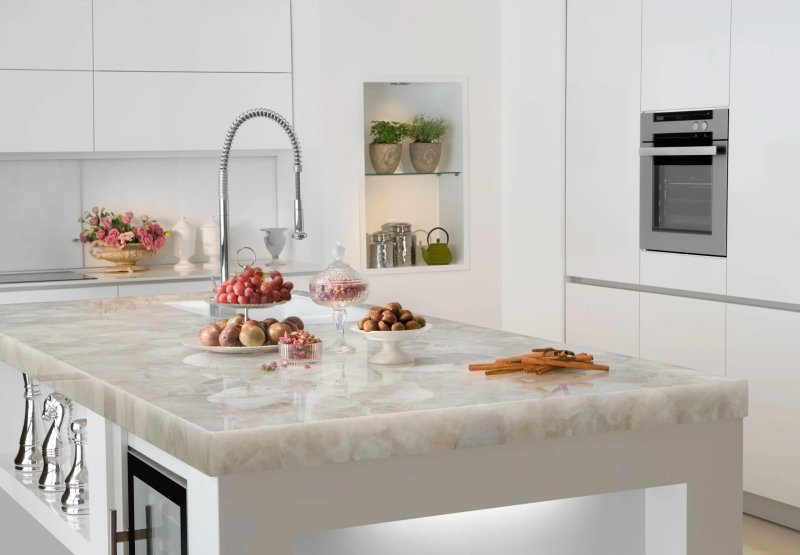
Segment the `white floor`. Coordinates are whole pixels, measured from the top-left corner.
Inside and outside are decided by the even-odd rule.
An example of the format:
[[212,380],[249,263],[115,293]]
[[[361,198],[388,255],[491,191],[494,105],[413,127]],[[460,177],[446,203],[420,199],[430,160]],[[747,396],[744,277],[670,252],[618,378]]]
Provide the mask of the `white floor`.
[[743,555],[795,555],[800,554],[800,532],[763,520],[744,514],[743,527]]

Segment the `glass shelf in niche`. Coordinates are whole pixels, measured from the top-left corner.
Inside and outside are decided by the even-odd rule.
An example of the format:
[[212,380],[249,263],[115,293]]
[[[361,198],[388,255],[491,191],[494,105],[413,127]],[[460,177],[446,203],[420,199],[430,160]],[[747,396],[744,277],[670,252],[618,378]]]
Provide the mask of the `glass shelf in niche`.
[[462,171],[445,171],[441,172],[420,173],[416,172],[402,172],[382,174],[380,173],[372,173],[368,172],[364,174],[367,176],[379,176],[383,177],[390,176],[408,176],[431,175],[450,175],[459,176]]

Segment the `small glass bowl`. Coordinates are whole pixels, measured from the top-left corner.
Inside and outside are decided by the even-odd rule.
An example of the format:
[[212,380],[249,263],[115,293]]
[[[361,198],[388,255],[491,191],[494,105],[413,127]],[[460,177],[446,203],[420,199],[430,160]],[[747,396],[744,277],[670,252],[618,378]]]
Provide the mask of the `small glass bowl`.
[[321,342],[298,345],[287,343],[279,343],[279,353],[281,362],[292,364],[307,364],[319,362],[321,360],[323,348]]

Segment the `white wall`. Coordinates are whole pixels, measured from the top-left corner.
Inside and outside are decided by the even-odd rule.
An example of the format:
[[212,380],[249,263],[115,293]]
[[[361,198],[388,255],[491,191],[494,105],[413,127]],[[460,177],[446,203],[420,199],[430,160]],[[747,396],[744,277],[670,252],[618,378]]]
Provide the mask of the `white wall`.
[[[470,98],[465,110],[469,128],[466,172],[470,184],[471,268],[463,271],[371,276],[370,302],[380,303],[397,299],[413,310],[464,321],[476,321],[495,328],[501,326],[500,305],[500,134],[499,87],[500,23],[499,0],[441,0],[434,3],[423,0],[396,2],[385,0],[310,0],[293,2],[295,37],[294,78],[295,90],[304,97],[303,102],[321,105],[320,119],[316,126],[321,147],[315,158],[308,157],[307,167],[324,175],[323,211],[313,217],[325,219],[323,254],[327,255],[337,237],[346,244],[349,261],[357,265],[360,239],[359,200],[364,181],[363,136],[363,81],[425,78],[468,78]],[[301,43],[301,36],[314,40],[313,34],[304,32],[302,27],[318,25],[317,48]],[[314,126],[299,121],[301,136],[308,136]],[[305,66],[319,66],[319,75],[302,75]],[[299,16],[318,7],[320,16],[304,19]],[[301,118],[302,106],[299,102],[295,111]]]
[[503,0],[502,5],[502,207],[502,286],[503,328],[511,331],[560,341],[564,339],[564,251],[565,64],[566,2],[562,0]]
[[[91,259],[85,246],[71,242],[81,230],[77,220],[83,210],[99,205],[118,213],[131,209],[138,215],[147,214],[169,229],[184,215],[198,228],[218,213],[218,158],[207,157],[173,157],[0,161],[0,236],[16,238],[0,242],[0,271],[18,271],[86,267],[105,267],[108,263]],[[232,156],[230,163],[230,222],[232,237],[232,256],[239,246],[250,245],[261,259],[268,256],[260,227],[293,226],[292,206],[294,191],[290,155],[279,152],[278,156]],[[142,264],[177,263],[169,243],[157,256],[146,259]],[[285,257],[303,256],[293,251],[297,241],[288,240]],[[204,260],[201,243],[198,239],[196,261]],[[318,230],[307,242],[323,243]],[[311,201],[312,213],[317,210]]]

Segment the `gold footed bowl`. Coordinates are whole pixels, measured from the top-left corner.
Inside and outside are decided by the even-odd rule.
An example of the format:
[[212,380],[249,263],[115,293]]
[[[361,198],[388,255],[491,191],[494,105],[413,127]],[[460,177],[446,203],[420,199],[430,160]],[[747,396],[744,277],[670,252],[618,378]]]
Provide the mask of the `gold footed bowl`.
[[113,263],[114,265],[104,269],[105,272],[114,273],[124,272],[129,273],[148,270],[148,267],[138,266],[136,263],[146,257],[155,254],[155,251],[148,251],[143,244],[138,243],[128,244],[121,248],[112,246],[105,245],[102,241],[93,241],[89,247],[89,253],[93,258]]

